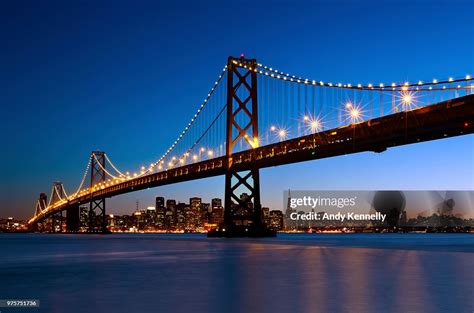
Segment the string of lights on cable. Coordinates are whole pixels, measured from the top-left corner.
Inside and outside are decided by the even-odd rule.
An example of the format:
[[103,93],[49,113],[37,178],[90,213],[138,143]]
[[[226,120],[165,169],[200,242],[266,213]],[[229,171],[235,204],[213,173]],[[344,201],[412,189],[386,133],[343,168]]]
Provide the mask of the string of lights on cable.
[[398,83],[393,82],[388,84],[384,83],[374,84],[371,83],[367,84],[353,84],[347,83],[347,84],[327,82],[320,80],[304,78],[280,71],[276,69],[259,63],[254,71],[261,75],[269,76],[269,77],[298,84],[318,86],[349,89],[372,90],[381,90],[404,91],[412,89],[417,90],[448,90],[467,88],[474,88],[471,86],[462,86],[460,84],[453,88],[449,88],[444,86],[437,88],[432,86],[439,86],[443,84],[451,84],[463,82],[468,82],[474,79],[471,75],[467,75],[461,78],[455,78],[451,77],[442,80],[434,79],[430,81],[424,81],[420,80],[415,83],[406,82]]

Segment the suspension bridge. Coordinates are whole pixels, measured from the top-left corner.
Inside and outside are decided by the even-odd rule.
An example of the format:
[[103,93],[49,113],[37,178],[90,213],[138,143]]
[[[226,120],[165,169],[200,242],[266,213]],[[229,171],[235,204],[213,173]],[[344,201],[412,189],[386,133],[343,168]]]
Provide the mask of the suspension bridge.
[[[29,221],[30,229],[38,231],[79,232],[79,207],[87,206],[89,219],[86,226],[87,232],[107,232],[106,198],[153,187],[221,175],[225,175],[225,199],[224,222],[214,233],[262,235],[267,234],[261,211],[259,169],[268,167],[368,151],[379,153],[391,147],[463,135],[472,134],[474,129],[474,87],[471,76],[408,82],[404,81],[372,84],[327,82],[317,78],[304,78],[241,57],[228,57],[228,62],[188,123],[167,150],[155,162],[132,171],[120,170],[104,151],[92,151],[78,188],[69,195],[61,182],[54,182],[49,197],[43,192],[38,198],[34,215]],[[248,197],[239,197],[244,192]]]

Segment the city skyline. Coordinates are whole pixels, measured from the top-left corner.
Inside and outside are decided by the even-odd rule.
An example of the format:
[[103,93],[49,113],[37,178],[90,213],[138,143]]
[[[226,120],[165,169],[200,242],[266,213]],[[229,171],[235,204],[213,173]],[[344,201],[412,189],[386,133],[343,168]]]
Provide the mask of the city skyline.
[[[331,27],[334,31],[334,43],[329,40],[330,49],[324,49],[321,57],[313,58],[314,51],[322,51],[319,41],[322,24],[314,34],[292,26],[280,33],[287,45],[307,36],[309,40],[300,42],[298,50],[302,57],[294,58],[292,49],[274,50],[275,44],[266,45],[257,41],[220,42],[222,46],[214,45],[212,51],[197,44],[199,38],[209,43],[215,37],[183,38],[190,31],[166,18],[176,35],[171,43],[166,43],[164,36],[166,27],[140,9],[132,10],[127,31],[120,29],[120,20],[105,15],[105,8],[89,11],[84,7],[78,6],[76,13],[65,8],[51,7],[52,11],[65,10],[63,15],[35,30],[40,39],[33,42],[31,49],[25,49],[24,43],[31,39],[25,32],[27,26],[18,24],[24,21],[29,25],[52,13],[43,7],[37,15],[33,9],[10,8],[14,13],[23,14],[21,19],[6,18],[12,27],[15,38],[7,37],[14,53],[5,52],[12,61],[4,67],[18,80],[6,80],[8,92],[3,95],[5,103],[12,103],[5,116],[7,133],[16,134],[4,138],[11,151],[1,157],[6,177],[2,184],[2,213],[26,218],[34,213],[34,204],[39,192],[48,192],[52,181],[61,180],[69,190],[74,189],[90,151],[99,148],[107,151],[122,168],[137,168],[157,159],[190,116],[180,116],[180,112],[194,110],[216,71],[225,63],[227,55],[242,53],[273,64],[280,64],[292,72],[306,71],[308,76],[347,81],[400,80],[427,79],[472,73],[474,47],[452,28],[464,28],[468,15],[460,7],[441,4],[446,10],[429,11],[429,20],[442,19],[451,25],[451,30],[440,29],[441,34],[450,35],[441,45],[428,38],[403,38],[404,42],[384,40],[384,46],[363,37],[358,49],[347,51],[346,46],[353,46],[355,34],[381,31],[403,16],[404,20],[400,28],[392,29],[393,35],[415,27],[420,33],[431,34],[431,27],[437,27],[420,18],[427,8],[415,5],[408,13],[397,7],[389,14],[366,7],[365,15],[377,14],[378,19],[369,23],[352,16],[350,4],[336,15],[357,23],[356,29],[350,30],[336,22]],[[282,191],[289,189],[474,189],[472,136],[391,149],[381,154],[366,153],[261,170],[262,202],[279,209]],[[223,176],[158,188],[112,199],[109,207],[129,207],[138,198],[143,202],[151,201],[154,193],[166,194],[169,198],[186,198],[199,191],[211,197],[224,197]],[[115,34],[105,43],[99,42],[112,31],[106,28],[98,35],[85,34],[82,28],[95,27],[101,18],[109,19]],[[318,3],[311,12],[300,13],[302,21],[317,20],[318,10],[329,4]],[[248,32],[255,26],[271,25],[270,16],[242,26]],[[279,16],[287,9],[295,9],[281,4],[268,10],[257,8],[256,14],[263,10]],[[106,128],[96,124],[98,117],[87,113],[93,107],[106,119]],[[259,27],[259,38],[275,38],[265,27]],[[178,8],[171,5],[161,9],[170,14],[180,14]],[[181,81],[180,72],[193,77],[203,75],[202,79]],[[161,113],[179,117],[173,123],[160,118]],[[87,50],[70,47],[75,40],[87,45]],[[454,52],[448,47],[460,41],[464,49]],[[118,7],[115,13],[119,16],[129,13],[128,8]],[[78,23],[70,29],[56,27],[69,25],[68,17]],[[238,32],[240,28],[230,26],[217,31]],[[140,51],[123,47],[122,38],[127,38],[128,47],[141,47]],[[124,120],[126,127],[115,126],[113,118]],[[198,25],[195,16],[189,16],[189,23]],[[387,66],[385,59],[400,56]],[[442,62],[445,54],[451,56],[450,62]],[[363,170],[365,181],[356,178]],[[217,26],[222,18],[214,17],[213,21]],[[415,60],[405,67],[404,59]],[[77,13],[87,11],[85,20]],[[456,18],[449,17],[452,10],[457,12]],[[80,52],[83,59],[73,58]]]
[[[272,230],[287,232],[352,232],[370,232],[389,231],[404,232],[408,231],[449,232],[467,232],[474,223],[474,218],[462,214],[454,208],[460,203],[465,206],[472,200],[472,194],[467,192],[454,194],[446,193],[445,197],[437,192],[431,192],[431,196],[436,202],[444,199],[442,203],[437,203],[435,209],[420,211],[416,214],[409,207],[405,207],[405,199],[409,203],[413,201],[415,197],[422,202],[430,199],[426,198],[430,192],[396,192],[377,192],[384,195],[381,199],[399,194],[404,198],[402,206],[395,212],[387,212],[381,204],[386,206],[387,202],[372,203],[365,211],[361,211],[354,208],[346,212],[327,204],[316,209],[295,209],[290,206],[291,199],[301,199],[289,193],[284,210],[276,210],[262,205],[263,222]],[[212,229],[224,226],[224,210],[222,198],[214,198],[207,202],[197,195],[186,200],[178,199],[172,199],[157,195],[153,206],[142,206],[137,199],[135,208],[130,208],[126,214],[116,214],[111,207],[107,215],[107,229],[112,232],[206,233]],[[0,216],[0,232],[23,232],[28,231],[27,221],[11,217]],[[99,223],[101,218],[92,211],[92,217],[87,204],[79,207],[79,227],[78,232],[91,232],[89,221],[91,217]],[[63,232],[67,227],[68,217],[62,215],[42,223],[41,232]],[[247,210],[253,211],[253,206],[247,194],[243,193],[239,196],[250,205]],[[373,220],[353,218],[356,212],[366,212],[359,216],[371,216]],[[363,194],[368,192],[353,193],[354,199],[364,198]],[[231,210],[235,212],[241,210],[238,205],[234,205]],[[309,219],[300,219],[297,215],[307,215]],[[337,199],[341,200],[349,198],[338,197],[325,199]],[[367,206],[366,200],[362,200],[362,205]],[[383,219],[378,218],[383,215]]]
[[[454,216],[466,219],[473,219],[472,202],[474,200],[472,191],[428,191],[411,190],[407,191],[387,191],[390,193],[400,193],[406,202],[402,211],[405,212],[407,218],[427,217],[434,214],[441,215]],[[336,197],[336,195],[347,194],[358,199],[358,205],[351,208],[351,212],[365,213],[369,213],[375,209],[375,205],[372,201],[375,194],[383,191],[356,190],[316,191],[287,190],[283,194],[281,205],[277,208],[272,207],[263,202],[261,207],[271,211],[292,212],[309,212],[307,207],[302,209],[295,210],[290,208],[290,199],[296,199],[301,198],[294,193],[301,195],[306,193]],[[158,198],[162,198],[162,203],[166,204],[170,201],[176,204],[191,204],[194,199],[198,199],[201,204],[209,206],[213,208],[217,202],[223,209],[223,198],[219,197],[207,198],[195,194],[186,199],[180,198],[169,198],[163,195],[153,195],[153,201],[144,203],[137,198],[132,206],[119,208],[111,206],[107,207],[107,215],[133,215],[134,212],[158,208]],[[333,207],[327,205],[318,205],[323,207],[323,211],[334,212],[339,211],[342,209]],[[13,218],[16,220],[23,220],[15,216],[4,216],[0,215],[0,218]],[[88,203],[81,205],[84,208],[88,207]],[[45,201],[46,203],[48,195],[45,194]],[[240,196],[246,195],[246,193],[242,193]]]

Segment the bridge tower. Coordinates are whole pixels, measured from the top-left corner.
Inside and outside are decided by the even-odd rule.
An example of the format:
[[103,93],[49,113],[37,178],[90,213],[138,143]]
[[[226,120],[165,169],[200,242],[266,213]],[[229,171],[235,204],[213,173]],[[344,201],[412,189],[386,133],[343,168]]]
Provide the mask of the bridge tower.
[[[47,207],[47,197],[46,193],[40,193],[39,197],[36,204],[35,211],[35,217],[43,212]],[[37,223],[33,225],[30,226],[31,230],[36,231],[44,231],[44,222],[40,223]]]
[[227,235],[232,237],[231,231],[237,236],[249,232],[255,234],[259,233],[263,234],[265,229],[261,208],[259,170],[258,168],[251,168],[245,171],[239,171],[235,169],[232,156],[237,144],[241,143],[251,149],[258,147],[258,114],[257,91],[257,63],[255,59],[229,57],[227,67],[227,110],[226,133],[226,147],[227,165],[225,179],[225,199],[224,226],[227,230]]
[[47,205],[47,197],[46,193],[40,193],[39,197],[36,204],[35,215],[35,216],[39,214],[44,210],[46,209]]
[[[59,201],[66,200],[67,198],[63,183],[59,181],[57,181],[53,183],[51,198],[51,203],[55,203]],[[51,222],[51,232],[63,232],[63,211],[59,211],[54,213],[50,216]],[[43,199],[46,200],[46,198]],[[40,197],[41,199],[41,194]]]
[[[107,224],[106,209],[105,198],[97,199],[93,199],[93,193],[91,193],[91,200],[89,205],[88,220],[88,232],[98,232],[107,233]],[[106,163],[105,152],[99,151],[93,151],[91,155],[91,165],[90,186],[91,188],[95,185],[106,181],[106,168],[105,170]],[[98,219],[101,222],[97,223]]]

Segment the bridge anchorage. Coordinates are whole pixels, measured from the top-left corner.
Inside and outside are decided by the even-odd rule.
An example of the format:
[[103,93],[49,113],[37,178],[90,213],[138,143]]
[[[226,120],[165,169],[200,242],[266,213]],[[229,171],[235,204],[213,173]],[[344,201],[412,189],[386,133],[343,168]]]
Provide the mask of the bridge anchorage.
[[[275,232],[268,229],[277,229],[282,226],[274,222],[279,218],[261,206],[259,169],[362,152],[382,152],[393,147],[472,134],[474,130],[474,79],[470,76],[440,80],[373,84],[338,84],[292,75],[258,63],[253,59],[231,57],[189,123],[159,159],[135,172],[121,172],[111,161],[106,153],[97,150],[91,153],[83,177],[76,191],[68,195],[61,182],[54,183],[49,198],[42,193],[36,203],[35,214],[28,222],[32,230],[50,232],[107,233],[106,199],[118,195],[165,185],[223,175],[225,179],[224,217],[221,207],[205,211],[204,207],[187,207],[173,213],[173,231],[195,231],[205,223],[216,227],[208,233],[208,237],[274,236]],[[163,222],[155,221],[155,226],[162,227]]]

